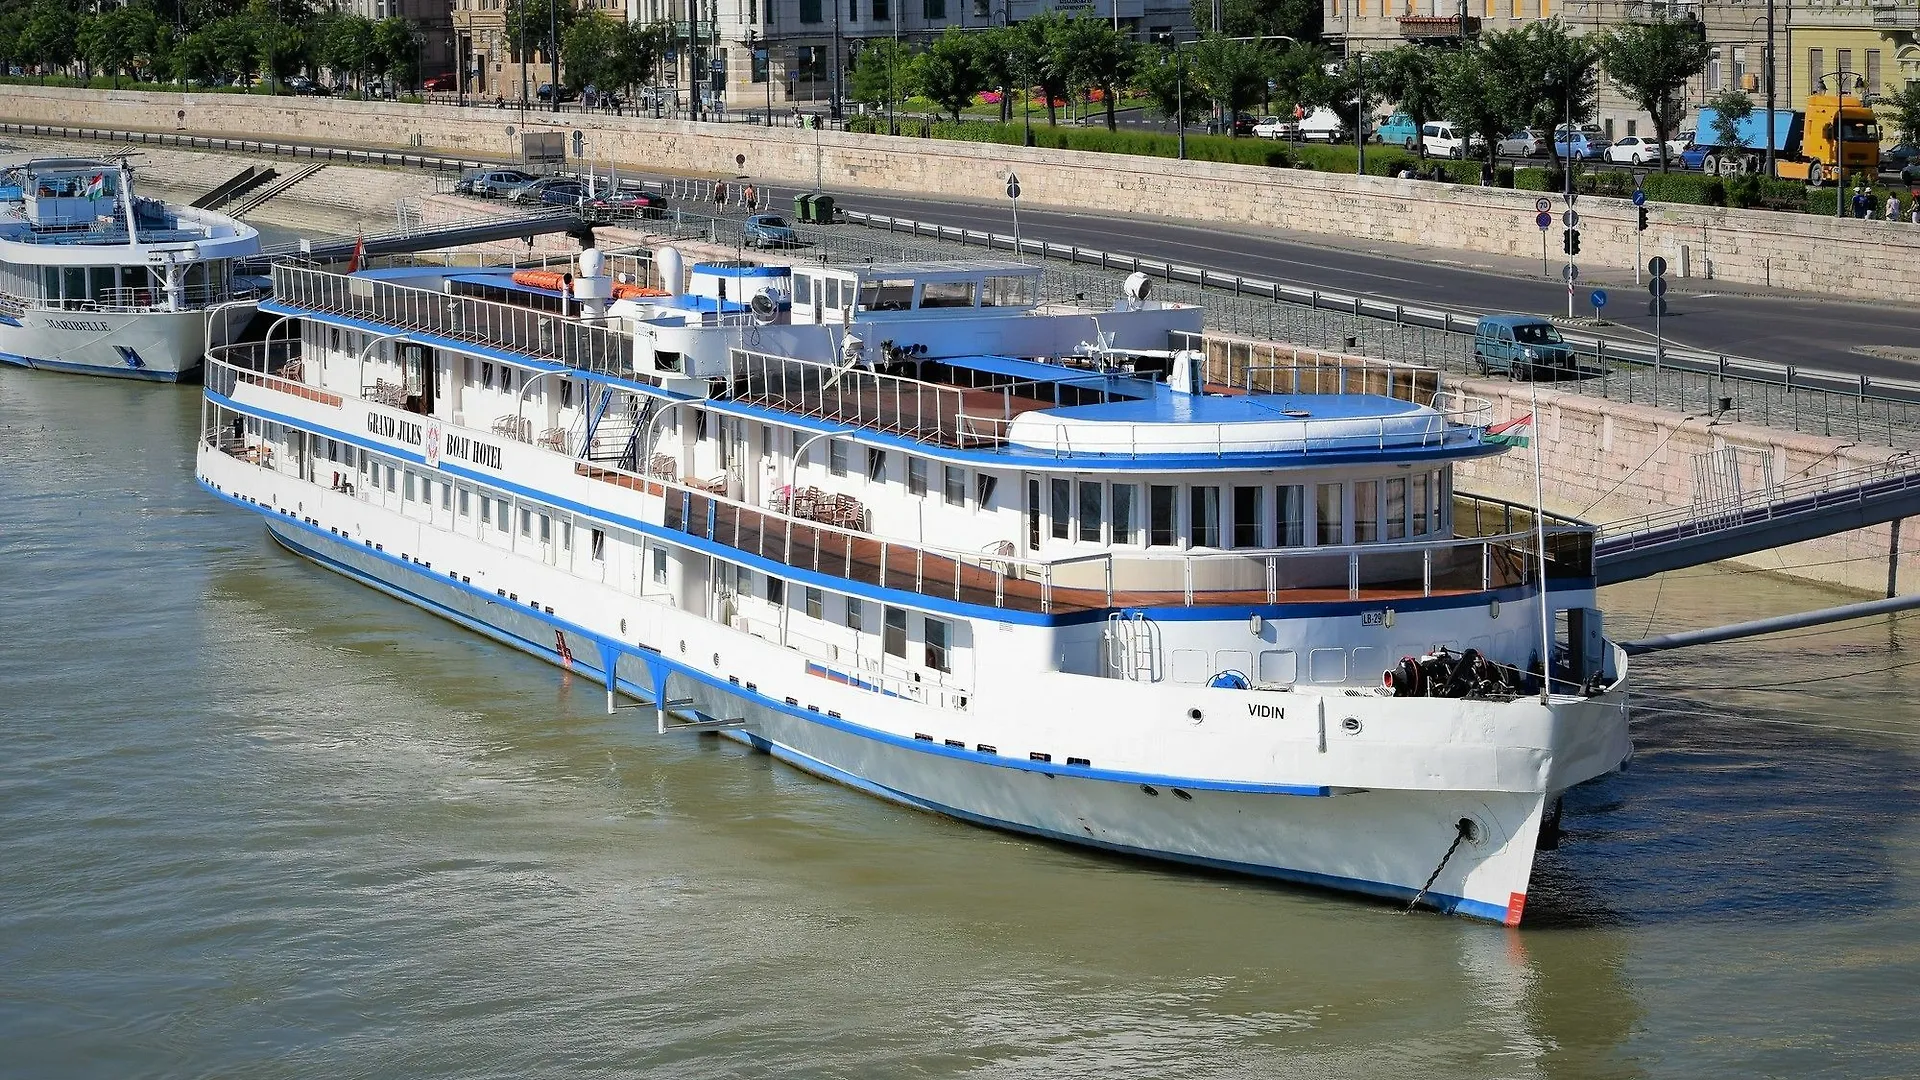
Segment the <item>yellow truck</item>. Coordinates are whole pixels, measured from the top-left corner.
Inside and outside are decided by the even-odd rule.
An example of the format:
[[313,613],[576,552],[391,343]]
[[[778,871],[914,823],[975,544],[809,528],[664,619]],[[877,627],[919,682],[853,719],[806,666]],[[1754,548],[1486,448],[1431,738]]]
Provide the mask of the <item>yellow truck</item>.
[[1878,176],[1880,133],[1875,113],[1852,94],[1818,93],[1809,96],[1806,111],[1773,110],[1771,123],[1764,107],[1736,122],[1737,143],[1723,146],[1715,127],[1716,109],[1701,108],[1696,123],[1695,144],[1708,151],[1701,166],[1708,175],[1736,175],[1764,170],[1765,152],[1771,139],[1778,177],[1803,180],[1816,187],[1839,176],[1843,164],[1845,176]]

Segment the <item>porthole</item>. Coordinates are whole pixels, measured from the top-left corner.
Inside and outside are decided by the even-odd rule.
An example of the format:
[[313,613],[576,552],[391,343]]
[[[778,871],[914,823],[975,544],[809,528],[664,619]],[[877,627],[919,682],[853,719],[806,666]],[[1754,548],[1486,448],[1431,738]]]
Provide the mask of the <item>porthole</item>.
[[623,618],[620,621],[620,633],[624,636],[627,632],[627,620]]
[[717,652],[713,654],[712,660],[713,666],[718,667],[721,665],[721,655]]
[[687,645],[684,639],[679,641],[679,652],[684,655],[687,651]]
[[1342,727],[1348,734],[1356,734],[1360,732],[1362,727],[1361,721],[1356,717],[1347,717],[1342,722]]
[[1175,788],[1177,789],[1171,789],[1173,794],[1179,799],[1183,801],[1192,801],[1192,795],[1188,792],[1184,790]]
[[1140,789],[1147,795],[1156,797],[1160,794],[1154,786],[1142,784]]
[[1187,715],[1190,721],[1197,724],[1203,721],[1203,711],[1196,707],[1189,709]]

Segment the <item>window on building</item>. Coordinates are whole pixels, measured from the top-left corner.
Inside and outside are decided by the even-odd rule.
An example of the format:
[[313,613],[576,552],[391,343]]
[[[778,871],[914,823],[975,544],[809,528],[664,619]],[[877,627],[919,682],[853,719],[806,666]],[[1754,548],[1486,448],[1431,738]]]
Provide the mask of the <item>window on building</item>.
[[823,595],[821,589],[810,587],[806,587],[803,592],[803,608],[806,616],[816,620],[823,619]]
[[829,440],[829,469],[831,474],[835,476],[847,476],[849,471],[849,446],[840,440]]
[[902,609],[888,606],[883,609],[883,649],[886,654],[904,659],[907,655],[906,612]]
[[1837,87],[1843,91],[1855,81],[1853,77],[1857,70],[1853,68],[1853,50],[1849,48],[1835,49],[1836,66],[1835,70]]
[[966,493],[966,471],[963,467],[944,466],[944,500],[948,505],[964,506]]
[[868,447],[867,452],[866,470],[869,481],[875,483],[885,483],[887,479],[887,451],[880,448]]
[[1818,90],[1825,75],[1824,58],[1824,50],[1820,48],[1809,48],[1808,53],[1808,85],[1811,89]]
[[872,0],[871,8],[873,22],[891,22],[890,0]]
[[943,21],[947,18],[945,0],[923,0],[923,18],[930,22]]
[[1345,543],[1345,515],[1343,501],[1343,485],[1338,483],[1317,484],[1316,501],[1316,542],[1320,545],[1341,545]]
[[799,0],[799,21],[806,26],[822,23],[822,0]]
[[1080,481],[1078,485],[1078,520],[1077,539],[1082,542],[1100,543],[1101,537],[1104,512],[1104,492],[1102,483],[1098,481]]
[[848,628],[855,631],[860,631],[864,629],[864,620],[863,603],[860,599],[849,597],[846,602],[846,612],[845,623]]
[[1069,537],[1072,518],[1071,499],[1071,482],[1063,478],[1051,478],[1049,482],[1049,506],[1052,538],[1065,540]]
[[[1867,92],[1875,94],[1881,93],[1881,49],[1867,49],[1864,60],[1865,66],[1864,75]],[[1908,14],[1911,18],[1911,9]]]
[[1386,540],[1398,540],[1407,538],[1407,482],[1405,478],[1393,478],[1386,481],[1385,487],[1386,503],[1385,508]]
[[1137,485],[1116,483],[1111,486],[1109,506],[1111,534],[1109,543],[1130,545],[1136,542],[1136,527]]
[[950,673],[950,628],[948,623],[940,619],[929,617],[924,620],[925,642],[925,666],[930,669]]
[[1282,547],[1296,547],[1305,545],[1304,531],[1306,520],[1306,490],[1304,485],[1281,485],[1275,489],[1275,545]]
[[1191,541],[1194,547],[1221,548],[1220,521],[1220,490],[1218,486],[1208,485],[1194,485],[1189,490],[1189,502]]
[[1379,480],[1363,480],[1354,483],[1354,543],[1359,544],[1378,542],[1379,538]]
[[1152,485],[1149,489],[1149,511],[1148,546],[1178,546],[1177,488],[1169,485]]
[[1233,547],[1256,548],[1264,546],[1264,487],[1250,486],[1235,486],[1233,493]]
[[928,490],[928,481],[929,463],[924,459],[909,456],[908,461],[907,488],[911,495],[925,495]]

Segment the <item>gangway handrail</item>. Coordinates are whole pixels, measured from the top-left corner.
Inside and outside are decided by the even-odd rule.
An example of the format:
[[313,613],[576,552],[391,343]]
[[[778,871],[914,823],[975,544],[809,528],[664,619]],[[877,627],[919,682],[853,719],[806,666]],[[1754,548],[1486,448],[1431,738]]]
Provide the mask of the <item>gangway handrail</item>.
[[1768,487],[1766,499],[1681,507],[1602,524],[1596,543],[1613,554],[1685,537],[1723,531],[1759,520],[1771,520],[1783,515],[1778,511],[1800,512],[1863,501],[1870,496],[1920,487],[1920,459],[1907,452],[1881,462]]

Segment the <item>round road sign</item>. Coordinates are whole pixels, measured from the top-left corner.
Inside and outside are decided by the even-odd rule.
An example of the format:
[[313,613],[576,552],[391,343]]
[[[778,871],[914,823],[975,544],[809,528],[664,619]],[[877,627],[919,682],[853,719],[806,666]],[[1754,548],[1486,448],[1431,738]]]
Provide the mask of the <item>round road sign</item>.
[[1661,298],[1655,298],[1649,301],[1649,314],[1655,316],[1665,316],[1668,312],[1667,302]]
[[1632,197],[1632,201],[1635,206],[1643,206],[1646,201],[1646,196],[1644,190],[1636,190]]
[[1608,297],[1604,289],[1595,289],[1590,296],[1590,300],[1593,307],[1597,309],[1606,307]]
[[1014,173],[1009,173],[1006,188],[1007,196],[1011,199],[1019,199],[1021,192],[1021,188],[1018,176]]
[[1649,274],[1656,278],[1663,276],[1667,269],[1667,262],[1663,257],[1655,256],[1648,261],[1647,268]]
[[1579,270],[1576,264],[1568,264],[1563,267],[1563,279],[1570,284],[1579,281]]
[[1668,292],[1668,281],[1663,277],[1651,277],[1648,283],[1648,290],[1651,295],[1657,298],[1662,297]]
[[1581,219],[1576,211],[1569,209],[1562,214],[1561,219],[1564,226],[1568,228],[1574,228],[1578,226]]
[[1539,228],[1544,231],[1549,229],[1552,224],[1552,216],[1550,212],[1543,211],[1536,216],[1536,223]]
[[1550,199],[1545,197],[1541,197],[1536,200],[1536,211],[1540,213],[1550,213],[1552,204]]

